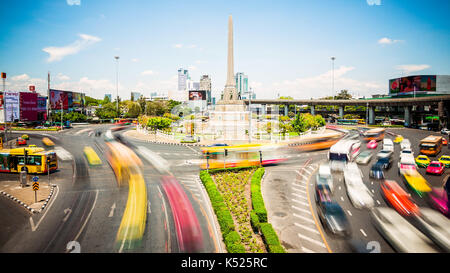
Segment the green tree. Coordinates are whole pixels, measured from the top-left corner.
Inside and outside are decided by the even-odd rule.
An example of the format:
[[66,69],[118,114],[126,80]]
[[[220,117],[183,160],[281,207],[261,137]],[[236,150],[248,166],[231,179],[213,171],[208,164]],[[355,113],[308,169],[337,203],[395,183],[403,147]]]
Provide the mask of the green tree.
[[147,127],[148,127],[152,130],[156,131],[157,130],[162,130],[170,128],[172,121],[171,119],[160,117],[149,117],[147,123]]
[[335,97],[336,100],[348,100],[352,99],[352,96],[349,92],[348,94],[348,90],[344,89],[345,90],[341,90]]
[[318,127],[321,127],[326,125],[326,121],[325,120],[322,116],[318,114],[319,115],[315,115],[315,117],[316,123]]
[[134,102],[133,103],[129,105],[128,112],[126,113],[126,117],[135,118],[139,116],[141,112],[141,108],[139,104],[140,103]]
[[85,105],[88,106],[98,106],[101,102],[101,100],[96,99],[89,96],[85,96]]
[[309,127],[308,126],[308,122],[306,118],[305,119],[305,114],[299,113],[296,117],[291,123],[292,127],[295,132],[300,133],[307,131]]
[[119,113],[118,113],[116,108],[116,104],[111,102],[104,105],[102,105],[102,107],[97,108],[95,112],[95,115],[101,119],[110,119],[119,117]]

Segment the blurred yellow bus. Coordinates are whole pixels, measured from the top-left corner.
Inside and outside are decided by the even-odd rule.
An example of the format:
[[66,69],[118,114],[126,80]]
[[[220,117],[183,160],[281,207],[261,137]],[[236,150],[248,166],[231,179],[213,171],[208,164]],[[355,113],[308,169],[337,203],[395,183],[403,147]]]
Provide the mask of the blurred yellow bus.
[[434,136],[432,135],[425,138],[420,141],[420,153],[430,156],[435,156],[439,154],[442,148],[442,137],[440,136]]
[[374,128],[376,129],[371,129],[364,132],[364,139],[367,143],[368,142],[372,140],[381,141],[384,139],[385,133],[385,129],[383,128]]
[[23,170],[29,173],[33,173],[37,174],[46,173],[57,170],[58,166],[56,153],[53,151],[45,151],[45,149],[40,147],[33,147],[31,146],[23,148],[5,149],[0,149],[0,172],[20,172]]

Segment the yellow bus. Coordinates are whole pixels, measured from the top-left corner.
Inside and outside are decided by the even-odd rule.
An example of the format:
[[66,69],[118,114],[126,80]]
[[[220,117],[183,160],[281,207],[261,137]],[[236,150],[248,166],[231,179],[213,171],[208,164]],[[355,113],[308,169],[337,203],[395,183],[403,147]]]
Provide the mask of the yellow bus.
[[420,141],[420,153],[431,156],[435,156],[439,154],[442,148],[442,136],[434,136],[432,135],[425,138]]
[[368,142],[372,140],[381,141],[384,139],[385,133],[385,129],[383,128],[374,128],[376,129],[371,129],[364,132],[364,139],[367,143]]
[[34,147],[30,145],[29,147],[9,149],[0,149],[0,172],[20,172],[23,170],[28,172],[26,173],[42,174],[46,174],[50,169],[50,172],[57,170],[58,166],[56,153],[53,151],[45,151],[45,149],[40,147]]
[[280,149],[281,145],[262,144],[242,144],[244,145],[230,146],[223,146],[209,147],[202,150],[204,161],[201,165],[201,169],[215,169],[222,168],[245,167],[253,166],[277,164],[288,159],[283,155]]

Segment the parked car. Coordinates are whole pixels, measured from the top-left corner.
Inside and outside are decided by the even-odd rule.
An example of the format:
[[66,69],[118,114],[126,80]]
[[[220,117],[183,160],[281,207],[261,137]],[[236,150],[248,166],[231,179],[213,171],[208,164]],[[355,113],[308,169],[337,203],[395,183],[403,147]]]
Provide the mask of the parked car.
[[412,200],[410,195],[402,188],[398,184],[398,183],[392,180],[383,180],[380,184],[382,190],[382,194],[387,203],[389,204],[401,214],[405,216],[417,215],[419,212],[419,208]]
[[373,153],[369,151],[364,151],[360,153],[356,159],[356,163],[360,164],[364,164],[365,165],[369,163],[373,156]]
[[367,148],[370,149],[376,149],[378,145],[378,142],[376,140],[372,140],[367,143]]
[[394,210],[387,207],[377,207],[371,210],[370,214],[372,222],[378,231],[389,243],[397,252],[406,253],[418,253],[439,252],[434,246],[433,242],[429,239],[416,228]]
[[450,167],[450,156],[446,155],[442,155],[438,160],[439,162],[443,163],[445,167]]
[[445,169],[445,168],[444,164],[438,161],[431,161],[429,165],[428,165],[426,169],[426,173],[429,174],[441,175],[444,173]]
[[376,162],[378,163],[373,164],[369,172],[369,177],[377,179],[383,179],[385,178],[383,170],[383,164]]
[[393,151],[389,150],[380,150],[382,151],[378,152],[376,156],[378,157],[376,158],[388,158],[392,157],[393,153]]
[[[418,167],[422,167],[426,168],[430,163],[430,158],[429,160],[428,156],[424,155],[420,155],[416,157],[416,160],[415,160]],[[443,161],[438,160],[441,162]]]

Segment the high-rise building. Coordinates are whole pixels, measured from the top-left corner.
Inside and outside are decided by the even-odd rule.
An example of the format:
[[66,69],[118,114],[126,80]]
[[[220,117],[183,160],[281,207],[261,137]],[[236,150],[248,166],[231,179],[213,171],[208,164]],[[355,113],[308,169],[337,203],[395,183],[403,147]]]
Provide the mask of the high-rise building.
[[141,94],[140,92],[131,92],[131,101],[136,101],[140,98]]
[[246,95],[246,94],[248,91],[248,76],[241,72],[237,72],[235,77],[236,83],[236,87],[239,99],[240,98],[242,98],[242,96]]
[[187,89],[187,82],[190,78],[189,75],[188,70],[181,68],[179,69],[178,70],[178,91],[186,91]]
[[212,91],[211,90],[211,77],[210,79],[209,75],[202,75],[200,81],[200,90]]

